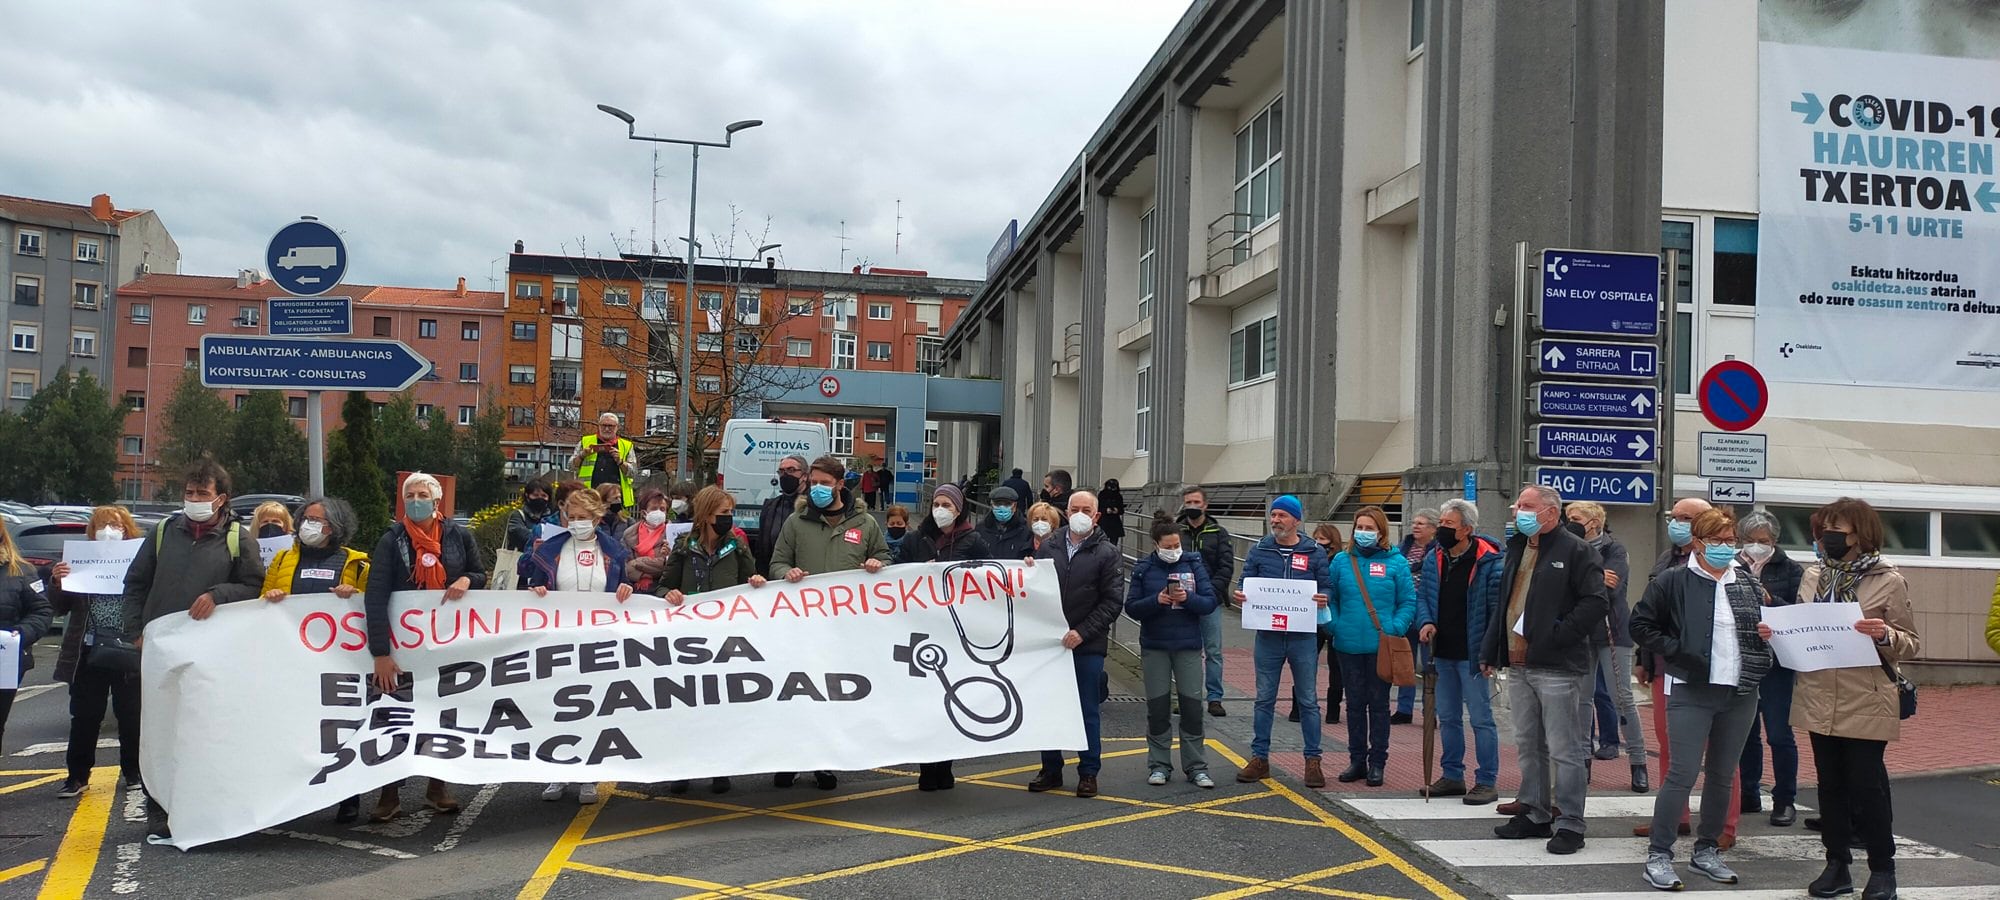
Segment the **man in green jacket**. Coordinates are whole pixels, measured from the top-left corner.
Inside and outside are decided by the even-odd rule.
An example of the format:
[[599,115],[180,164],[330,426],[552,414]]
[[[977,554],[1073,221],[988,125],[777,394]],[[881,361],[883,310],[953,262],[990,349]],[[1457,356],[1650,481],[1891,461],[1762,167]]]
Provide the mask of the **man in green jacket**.
[[[814,461],[808,471],[809,486],[799,512],[785,520],[771,555],[770,574],[795,584],[810,575],[862,569],[871,574],[878,572],[890,561],[890,551],[881,525],[873,516],[856,508],[851,492],[845,488],[845,464],[829,454]],[[832,790],[839,783],[834,773],[822,770],[814,773],[816,784],[821,790]],[[795,781],[795,772],[774,774],[774,787],[790,787]]]

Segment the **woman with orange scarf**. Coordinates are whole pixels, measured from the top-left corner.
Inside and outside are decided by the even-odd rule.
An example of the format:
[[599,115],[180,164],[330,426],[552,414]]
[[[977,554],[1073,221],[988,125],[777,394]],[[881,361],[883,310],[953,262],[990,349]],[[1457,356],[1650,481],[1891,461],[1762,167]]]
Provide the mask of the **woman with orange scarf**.
[[[484,588],[487,579],[473,532],[441,515],[438,505],[443,493],[437,478],[417,471],[404,479],[400,515],[370,555],[371,565],[365,597],[369,643],[374,662],[376,687],[385,692],[393,691],[402,672],[392,657],[390,601],[394,592],[441,590],[445,601],[461,600],[469,590]],[[370,821],[387,821],[399,814],[401,779],[384,787]],[[425,801],[439,812],[456,813],[461,807],[442,781],[430,779]]]

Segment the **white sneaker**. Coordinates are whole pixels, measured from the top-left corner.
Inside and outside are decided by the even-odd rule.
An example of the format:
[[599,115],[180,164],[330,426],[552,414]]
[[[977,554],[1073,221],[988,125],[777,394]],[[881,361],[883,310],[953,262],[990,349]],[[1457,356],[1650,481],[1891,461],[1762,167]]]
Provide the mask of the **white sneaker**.
[[1191,780],[1197,787],[1205,789],[1212,789],[1216,787],[1216,783],[1207,771],[1201,771],[1193,775]]
[[580,784],[578,794],[579,805],[591,805],[597,803],[599,799],[599,793],[597,783]]
[[1147,784],[1153,786],[1163,786],[1167,784],[1169,779],[1169,773],[1164,771],[1155,770],[1150,773],[1147,779]]
[[543,801],[555,801],[561,799],[567,786],[565,783],[548,783],[540,794]]

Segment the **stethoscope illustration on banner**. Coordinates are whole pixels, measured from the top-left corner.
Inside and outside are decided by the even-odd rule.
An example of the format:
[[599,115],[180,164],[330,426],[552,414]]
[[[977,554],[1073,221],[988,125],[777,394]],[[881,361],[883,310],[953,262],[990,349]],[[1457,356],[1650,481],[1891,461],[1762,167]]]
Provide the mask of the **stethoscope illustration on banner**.
[[[934,674],[943,690],[945,709],[954,727],[967,737],[981,741],[997,741],[1012,734],[1022,725],[1023,707],[1018,688],[1000,669],[1014,650],[1015,599],[1010,589],[1006,596],[1006,630],[996,641],[980,644],[967,631],[956,602],[954,584],[959,573],[987,568],[1005,571],[1004,565],[994,561],[969,561],[948,565],[940,575],[948,608],[963,651],[963,663],[955,666],[947,649],[923,633],[911,633],[909,644],[894,647],[894,661],[908,664],[912,677]],[[947,667],[964,670],[955,679]]]

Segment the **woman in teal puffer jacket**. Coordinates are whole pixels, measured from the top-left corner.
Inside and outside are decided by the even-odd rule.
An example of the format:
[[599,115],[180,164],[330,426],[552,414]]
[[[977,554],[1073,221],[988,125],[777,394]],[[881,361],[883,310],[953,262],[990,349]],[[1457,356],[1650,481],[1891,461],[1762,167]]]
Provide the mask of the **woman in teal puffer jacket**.
[[1383,784],[1389,741],[1390,685],[1377,675],[1377,655],[1380,635],[1407,635],[1417,610],[1411,569],[1391,541],[1386,514],[1378,507],[1369,505],[1355,514],[1350,548],[1337,555],[1328,566],[1334,590],[1329,599],[1333,618],[1329,626],[1347,697],[1347,719],[1350,765],[1338,778],[1347,784],[1365,778],[1369,787]]

